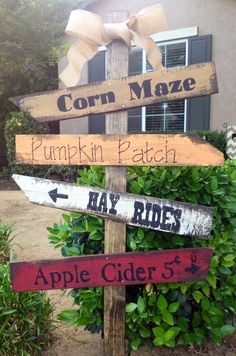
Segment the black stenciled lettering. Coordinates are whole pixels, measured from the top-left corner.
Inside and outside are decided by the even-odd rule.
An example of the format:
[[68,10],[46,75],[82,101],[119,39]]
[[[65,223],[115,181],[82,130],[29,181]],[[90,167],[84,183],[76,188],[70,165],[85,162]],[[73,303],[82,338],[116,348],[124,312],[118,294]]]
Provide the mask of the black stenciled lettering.
[[52,288],[55,288],[56,284],[58,284],[61,280],[61,275],[60,273],[55,271],[56,272],[52,272],[50,273],[51,285]]
[[89,275],[90,275],[88,271],[84,270],[82,270],[80,274],[81,281],[85,283],[85,282],[89,282],[90,280]]
[[[140,99],[141,97],[142,91],[143,93],[143,98],[151,97],[153,96],[151,90],[151,80],[153,79],[147,79],[149,80],[144,80],[141,86],[140,85],[138,82],[133,82],[128,84],[130,89],[130,101],[133,100]],[[133,98],[133,93],[136,96],[134,97]]]
[[124,279],[127,281],[135,281],[134,268],[134,266],[132,262],[128,264],[130,265],[130,267],[124,270],[123,275]]
[[169,162],[168,157],[169,154],[172,154],[173,157],[172,160],[173,163],[177,163],[176,158],[176,150],[174,149],[168,149],[168,141],[166,141],[165,148],[165,158],[166,158],[165,162],[167,163]]
[[42,144],[42,139],[35,138],[37,139],[32,138],[31,147],[32,156],[32,160],[34,160],[35,156],[34,157],[34,153]]
[[111,193],[109,196],[111,204],[112,205],[110,209],[109,208],[109,213],[115,215],[117,214],[117,209],[116,211],[115,207],[120,198],[120,195]]
[[101,102],[103,105],[109,103],[114,103],[115,101],[115,97],[114,92],[110,91],[109,92],[101,94]]
[[146,203],[145,210],[146,211],[145,218],[142,222],[142,224],[148,227],[150,225],[149,216],[152,209],[152,203]]
[[64,271],[62,272],[63,280],[63,288],[67,288],[67,285],[72,282],[74,278],[72,273],[69,271]]
[[107,208],[107,193],[102,193],[99,204],[97,210],[98,211],[105,213],[106,213],[108,209]]
[[163,206],[162,213],[162,223],[160,224],[160,228],[163,230],[167,231],[171,231],[171,228],[172,224],[167,222],[170,220],[170,219],[174,211],[174,208],[166,206]]
[[161,96],[165,96],[165,95],[169,94],[169,92],[168,87],[166,83],[158,83],[155,87],[155,95],[159,97]]
[[49,284],[49,283],[46,278],[41,268],[39,268],[34,284],[34,285],[38,285],[39,283],[39,281],[37,280],[42,279],[44,285],[45,283],[45,285]]
[[179,232],[180,226],[180,221],[182,214],[182,210],[180,209],[175,209],[173,214],[175,221],[176,222],[172,224],[172,231],[176,233]]
[[156,267],[152,266],[151,266],[149,267],[148,268],[148,278],[149,280],[153,280],[153,277],[152,272],[155,272],[156,271]]
[[[110,274],[110,273],[114,272],[115,269],[116,271],[116,267],[114,263],[109,263],[104,265],[101,271],[101,275],[104,281],[105,280],[107,282],[112,282],[116,280],[116,277],[112,278],[113,279],[108,279],[108,276],[111,277]],[[110,272],[109,266],[110,267],[112,267]]]
[[183,87],[185,91],[190,91],[194,89],[195,87],[196,82],[194,78],[188,78],[184,80],[183,83]]
[[152,219],[150,223],[150,226],[155,229],[156,228],[160,225],[161,211],[161,207],[157,204],[153,204],[152,211]]
[[86,109],[88,107],[88,103],[86,99],[84,98],[77,98],[76,100],[75,98],[74,104],[74,108],[79,110]]
[[100,98],[99,95],[92,95],[94,96],[89,96],[87,97],[88,101],[90,107],[92,107],[96,105],[95,100],[98,100]]
[[72,108],[72,106],[71,106],[68,108],[66,104],[66,98],[67,98],[71,99],[69,101],[73,100],[72,99],[72,95],[70,94],[66,94],[61,96],[60,96],[57,101],[57,106],[59,110],[63,112],[67,112],[71,110]]
[[[144,268],[140,266],[141,267],[137,267],[136,272],[136,277],[138,281],[144,281],[146,278],[145,274],[145,270]],[[141,276],[144,275],[143,277]]]
[[134,203],[134,212],[133,216],[131,220],[131,222],[135,224],[139,224],[142,225],[142,214],[144,211],[144,204],[142,202],[136,201]]
[[118,150],[119,163],[122,163],[121,157],[121,153],[122,154],[128,150],[130,146],[130,141],[124,141],[123,143],[121,139],[119,139]]
[[98,210],[98,206],[97,205],[99,193],[90,191],[89,194],[89,201],[87,205],[87,209],[94,211],[97,211]]
[[173,260],[172,262],[166,262],[164,263],[164,267],[167,271],[166,270],[163,274],[162,272],[162,277],[165,279],[169,279],[174,275],[174,271],[173,268],[169,267],[173,264]]
[[179,92],[183,91],[182,90],[181,80],[177,80],[169,82],[169,87],[171,88],[170,93],[171,94]]

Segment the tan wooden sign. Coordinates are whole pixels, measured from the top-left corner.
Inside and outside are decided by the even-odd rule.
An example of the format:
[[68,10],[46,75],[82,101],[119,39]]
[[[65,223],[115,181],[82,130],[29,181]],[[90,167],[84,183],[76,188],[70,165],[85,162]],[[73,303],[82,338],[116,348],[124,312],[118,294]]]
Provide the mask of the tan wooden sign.
[[85,116],[91,114],[115,111],[146,105],[158,102],[171,101],[180,99],[206,95],[215,93],[218,91],[215,67],[212,62],[208,62],[184,67],[179,67],[146,73],[140,75],[127,77],[119,79],[114,79],[82,86],[51,91],[38,93],[31,95],[10,98],[10,100],[22,110],[30,113],[30,115],[39,121],[49,121],[66,119]]
[[222,153],[212,146],[204,141],[196,137],[179,134],[174,135],[154,134],[138,134],[134,135],[36,135],[16,135],[16,159],[18,163],[26,164],[73,165],[89,165],[120,166],[124,165],[131,166],[189,166],[193,165],[202,166],[219,166],[224,164],[224,158]]

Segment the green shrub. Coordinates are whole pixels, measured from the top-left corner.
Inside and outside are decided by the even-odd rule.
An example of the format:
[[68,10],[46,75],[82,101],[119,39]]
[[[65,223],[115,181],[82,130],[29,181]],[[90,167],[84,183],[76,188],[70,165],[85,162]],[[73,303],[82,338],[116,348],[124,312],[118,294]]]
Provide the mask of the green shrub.
[[35,292],[13,293],[11,291],[10,279],[8,267],[7,265],[0,265],[0,343],[1,347],[0,354],[7,356],[11,355],[16,356],[20,355],[24,356],[37,355],[41,355],[41,351],[49,345],[51,341],[53,324],[51,318],[53,308],[50,301],[44,292]]
[[13,229],[12,226],[1,223],[1,220],[0,222],[0,264],[3,264],[9,261],[9,259],[11,251],[11,244],[13,237],[12,238],[12,233]]
[[48,166],[30,165],[21,165],[16,163],[15,154],[15,134],[44,134],[49,133],[49,129],[47,125],[43,123],[38,122],[29,116],[29,115],[22,112],[11,112],[6,121],[4,129],[4,133],[6,144],[8,164],[11,172],[14,173],[29,175],[34,176],[45,176],[48,170]]
[[226,155],[226,133],[222,131],[214,131],[209,130],[205,131],[200,131],[190,132],[190,134],[196,134],[201,137],[205,140],[210,144],[215,147],[219,150]]
[[[234,331],[234,318],[236,310],[236,278],[235,274],[236,244],[236,162],[228,160],[223,167],[137,167],[129,168],[128,175],[128,191],[135,194],[142,194],[214,207],[214,215],[211,235],[208,240],[197,238],[190,238],[128,226],[127,231],[127,251],[143,251],[174,248],[201,247],[213,247],[215,251],[210,265],[209,274],[206,280],[197,282],[173,283],[167,284],[126,286],[126,335],[131,349],[137,349],[141,344],[162,345],[173,347],[177,344],[202,344],[210,338],[219,345],[224,336]],[[95,217],[72,213],[64,215],[64,223],[55,225],[49,229],[50,234],[49,239],[56,247],[60,247],[64,256],[71,256],[98,253],[103,252],[103,224],[101,220]],[[76,326],[83,325],[92,332],[101,330],[103,321],[103,305],[102,288],[95,288],[73,289],[71,294],[79,310],[68,310],[61,313],[60,318]],[[80,171],[79,184],[102,186],[104,178],[104,170],[100,167],[92,167],[91,170],[84,169]]]
[[11,293],[11,289],[9,269],[5,263],[9,261],[11,254],[12,233],[13,227],[2,223],[0,225],[0,346],[0,355],[10,356],[11,355],[16,356],[20,355],[24,356],[37,355],[41,355],[41,351],[51,342],[52,335],[52,331],[54,327],[52,317],[53,308],[51,303],[44,292]]

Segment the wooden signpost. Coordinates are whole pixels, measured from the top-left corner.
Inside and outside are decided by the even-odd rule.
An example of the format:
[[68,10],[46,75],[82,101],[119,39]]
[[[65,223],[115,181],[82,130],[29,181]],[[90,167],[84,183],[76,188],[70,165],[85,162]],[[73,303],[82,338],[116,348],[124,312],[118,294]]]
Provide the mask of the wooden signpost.
[[[107,81],[76,87],[57,90],[10,98],[10,101],[22,110],[27,112],[39,121],[49,121],[65,119],[84,116],[92,114],[115,111],[166,101],[170,101],[212,94],[218,91],[215,67],[212,62],[208,62],[184,67],[179,67],[132,76],[116,79],[111,78]],[[114,59],[118,68],[120,64],[117,62],[117,58]],[[122,57],[119,56],[119,62]]]
[[207,277],[209,265],[213,251],[211,248],[194,248],[190,249],[184,249],[153,251],[137,253],[128,253],[107,255],[107,254],[100,255],[84,256],[54,260],[46,260],[34,262],[23,262],[11,263],[10,267],[11,271],[12,289],[16,292],[40,290],[92,287],[101,286],[115,286],[139,284],[179,282],[184,281],[201,280]]
[[[125,43],[115,40],[108,46],[107,71],[107,80],[99,83],[11,98],[10,100],[22,110],[26,111],[39,121],[63,120],[106,111],[106,135],[16,135],[16,159],[19,164],[102,165],[106,166],[106,190],[18,175],[12,176],[31,202],[62,209],[95,214],[106,218],[105,223],[104,255],[83,256],[58,260],[10,263],[13,291],[21,291],[104,286],[104,356],[123,356],[125,352],[125,285],[138,284],[176,282],[197,280],[206,278],[213,250],[209,248],[200,248],[156,251],[137,253],[125,253],[126,241],[126,223],[144,228],[183,235],[205,237],[210,235],[213,208],[149,197],[126,194],[126,165],[143,166],[216,166],[223,165],[223,155],[210,145],[195,138],[184,135],[127,135],[127,109],[150,104],[212,94],[218,92],[215,66],[211,62],[182,67],[161,70],[135,76],[128,77],[128,48]],[[110,13],[109,21],[116,23],[126,22],[127,12]]]
[[96,188],[84,186],[79,186],[75,184],[58,182],[45,179],[19,175],[13,175],[13,178],[31,202],[37,203],[43,205],[71,211],[78,211],[97,215],[144,228],[168,232],[183,235],[198,236],[203,237],[209,235],[211,230],[212,218],[213,209],[209,207],[168,200],[117,192]]
[[16,135],[16,161],[20,164],[74,165],[90,165],[113,166],[141,166],[145,165],[154,166],[189,166],[193,165],[204,166],[218,166],[224,164],[224,158],[222,153],[205,141],[192,136],[188,136],[181,134],[158,135],[150,134],[122,135],[110,135]]

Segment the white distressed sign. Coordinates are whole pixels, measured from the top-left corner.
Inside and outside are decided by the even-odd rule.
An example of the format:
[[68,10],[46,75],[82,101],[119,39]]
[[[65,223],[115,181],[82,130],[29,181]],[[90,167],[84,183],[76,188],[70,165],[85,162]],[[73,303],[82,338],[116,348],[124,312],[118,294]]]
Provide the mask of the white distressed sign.
[[228,126],[227,131],[227,139],[226,152],[228,156],[232,159],[236,160],[236,126]]
[[31,202],[47,206],[73,211],[90,213],[120,221],[136,226],[183,235],[200,236],[209,236],[211,229],[213,208],[168,200],[116,192],[91,187],[79,186],[69,183],[64,183],[50,180],[19,175],[13,175],[13,178]]

